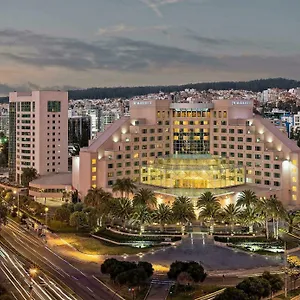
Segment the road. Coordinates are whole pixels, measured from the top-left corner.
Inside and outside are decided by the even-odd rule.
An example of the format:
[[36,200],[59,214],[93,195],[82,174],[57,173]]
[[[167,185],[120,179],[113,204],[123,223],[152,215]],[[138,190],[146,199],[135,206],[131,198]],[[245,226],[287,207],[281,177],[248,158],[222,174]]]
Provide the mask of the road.
[[[0,246],[0,266],[1,278],[5,280],[7,284],[6,285],[14,298],[20,300],[34,299],[37,300],[75,300],[78,299],[71,294],[74,294],[59,285],[40,270],[35,269],[25,260],[21,260],[6,247],[2,243]],[[31,268],[36,271],[31,277],[29,270]]]
[[118,298],[100,283],[97,280],[92,274],[86,274],[80,269],[61,257],[50,249],[47,246],[42,240],[32,235],[15,223],[10,221],[6,226],[2,228],[1,235],[3,240],[10,248],[19,253],[24,257],[36,265],[40,269],[45,271],[51,278],[55,278],[56,281],[67,286],[77,295],[76,299],[91,300],[109,300],[107,299]]

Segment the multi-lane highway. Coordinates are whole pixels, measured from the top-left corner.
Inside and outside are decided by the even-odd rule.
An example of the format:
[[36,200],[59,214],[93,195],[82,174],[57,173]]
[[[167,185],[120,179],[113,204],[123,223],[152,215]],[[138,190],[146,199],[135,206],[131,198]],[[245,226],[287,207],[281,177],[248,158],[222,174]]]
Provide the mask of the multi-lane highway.
[[[1,235],[2,242],[17,256],[19,254],[36,265],[39,269],[45,271],[46,275],[47,273],[46,282],[49,278],[47,285],[52,287],[52,283],[58,285],[68,287],[63,290],[69,290],[67,294],[70,299],[97,300],[103,300],[112,299],[115,295],[109,291],[106,287],[99,283],[95,277],[90,273],[87,274],[82,270],[72,264],[48,248],[46,244],[40,239],[32,235],[25,230],[21,228],[14,222],[9,222],[6,226],[2,228]],[[2,272],[6,272],[6,276],[11,276],[9,270],[11,273],[12,266],[11,265],[6,268],[3,266]],[[57,299],[44,296],[40,299]],[[17,287],[23,291],[19,284]],[[37,291],[38,285],[37,283],[35,291]],[[69,299],[65,297],[59,299]]]
[[8,248],[3,244],[1,242],[0,249],[0,270],[6,282],[10,284],[10,290],[14,298],[20,300],[28,299],[45,300],[43,299],[52,300],[76,300],[77,298],[72,295],[72,292],[57,284],[57,283],[35,267],[30,265],[25,259],[20,259]]

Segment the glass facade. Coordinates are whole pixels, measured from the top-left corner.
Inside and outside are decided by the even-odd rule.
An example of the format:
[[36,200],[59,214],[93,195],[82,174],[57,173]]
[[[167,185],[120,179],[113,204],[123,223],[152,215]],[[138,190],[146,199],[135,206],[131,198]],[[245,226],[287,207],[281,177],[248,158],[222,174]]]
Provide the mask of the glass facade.
[[178,109],[173,111],[173,120],[175,120],[173,123],[173,148],[175,154],[208,154],[210,149],[209,136],[209,129],[210,113],[207,109],[201,110],[184,109],[178,110]]
[[237,166],[229,162],[226,158],[222,158],[208,155],[176,155],[172,157],[157,159],[151,164],[142,168],[141,173],[141,183],[166,188],[208,189],[214,189],[240,185],[245,184],[245,170],[243,166]]
[[16,103],[10,103],[9,106],[9,163],[8,161],[9,167],[9,177],[10,181],[15,182],[16,180],[15,175],[16,177]]

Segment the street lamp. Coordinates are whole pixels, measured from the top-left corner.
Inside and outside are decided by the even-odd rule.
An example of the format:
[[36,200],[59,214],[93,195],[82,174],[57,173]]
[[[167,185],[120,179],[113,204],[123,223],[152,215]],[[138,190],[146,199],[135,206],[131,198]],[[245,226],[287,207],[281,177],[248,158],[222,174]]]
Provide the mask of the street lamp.
[[18,216],[20,216],[20,201],[19,192],[18,194],[17,190],[15,190],[13,191],[14,195],[17,195],[18,207]]
[[48,217],[48,212],[49,208],[47,207],[45,207],[45,224],[47,229]]

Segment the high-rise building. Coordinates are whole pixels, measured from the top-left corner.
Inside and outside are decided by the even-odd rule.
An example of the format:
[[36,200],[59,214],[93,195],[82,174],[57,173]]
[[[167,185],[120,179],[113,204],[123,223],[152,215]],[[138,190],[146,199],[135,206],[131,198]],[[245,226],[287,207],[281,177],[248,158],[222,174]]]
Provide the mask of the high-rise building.
[[73,116],[68,118],[68,138],[69,144],[78,144],[81,146],[79,147],[84,147],[88,146],[89,141],[91,138],[91,117],[89,116]]
[[9,113],[7,112],[0,112],[0,132],[2,132],[5,136],[9,136]]
[[300,183],[299,179],[300,155],[300,148],[268,120],[253,114],[253,100],[233,99],[180,103],[165,99],[146,98],[141,100],[135,99],[130,102],[130,117],[124,117],[114,122],[86,148],[81,149],[79,157],[73,157],[73,185],[83,198],[91,187],[101,187],[109,191],[117,178],[130,177],[138,183],[152,188],[159,197],[169,202],[171,198],[180,195],[185,195],[195,199],[205,190],[209,190],[228,201],[233,201],[243,189],[253,189],[260,197],[276,195],[286,204],[292,206],[300,206]]
[[9,121],[10,132],[9,141],[9,162],[10,180],[20,182],[23,168],[36,168],[38,175],[46,175],[50,173],[68,172],[68,93],[59,91],[34,91],[32,92],[12,92],[9,96],[9,112],[10,110]]

